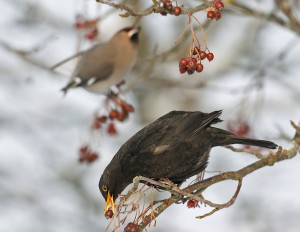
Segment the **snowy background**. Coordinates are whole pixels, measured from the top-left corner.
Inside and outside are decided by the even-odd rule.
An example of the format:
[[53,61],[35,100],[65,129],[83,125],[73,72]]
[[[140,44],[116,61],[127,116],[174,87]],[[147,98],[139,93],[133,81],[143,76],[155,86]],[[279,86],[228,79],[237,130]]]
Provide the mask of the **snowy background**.
[[[59,90],[65,85],[72,70],[72,63],[61,69],[58,74],[45,69],[76,52],[77,36],[73,25],[76,13],[84,13],[92,17],[108,11],[107,7],[101,8],[94,1],[72,0],[12,0],[0,0],[0,196],[0,232],[69,232],[84,231],[95,232],[103,231],[107,223],[103,215],[103,207],[104,201],[98,190],[98,181],[104,168],[121,145],[146,123],[173,109],[200,110],[206,112],[224,108],[222,119],[229,120],[234,119],[241,106],[240,101],[243,96],[243,91],[235,91],[253,80],[253,76],[263,80],[261,90],[247,96],[247,101],[242,104],[246,112],[250,113],[253,124],[252,130],[256,137],[273,140],[283,146],[287,145],[294,132],[289,124],[289,120],[299,121],[300,117],[300,41],[296,34],[277,25],[247,17],[227,15],[219,22],[213,25],[206,31],[210,48],[215,54],[215,61],[205,67],[205,78],[211,79],[205,88],[192,88],[193,83],[197,83],[197,78],[184,78],[178,79],[177,62],[158,65],[154,75],[158,76],[169,75],[169,78],[185,85],[189,82],[189,87],[152,88],[145,90],[140,86],[126,94],[126,99],[135,105],[137,111],[126,123],[118,124],[119,137],[100,135],[95,139],[94,146],[100,154],[100,158],[91,165],[78,163],[78,148],[89,139],[89,127],[94,112],[102,98],[79,89],[73,90],[64,98]],[[292,160],[283,162],[256,172],[246,178],[236,203],[231,207],[202,220],[193,218],[203,213],[202,209],[187,209],[185,205],[174,205],[164,212],[157,220],[157,227],[149,231],[198,231],[231,232],[300,231],[300,193],[299,170],[300,160],[299,156]],[[141,38],[147,40],[147,50],[143,44],[140,52],[144,55],[157,44],[162,51],[172,46],[185,21],[170,16],[164,17],[153,15],[142,19],[142,33]],[[233,153],[223,148],[217,148],[212,152],[208,171],[223,170],[235,170],[255,161],[250,155]],[[130,24],[130,20],[122,20],[115,13],[104,20],[101,26],[101,40],[106,40],[119,29]],[[234,184],[223,184],[209,191],[210,199],[223,203],[234,190]],[[253,6],[264,10],[273,9],[272,1],[253,1]],[[15,51],[29,51],[40,45],[41,49],[27,56]],[[227,123],[222,123],[220,127],[225,127]],[[160,33],[153,33],[156,29]]]

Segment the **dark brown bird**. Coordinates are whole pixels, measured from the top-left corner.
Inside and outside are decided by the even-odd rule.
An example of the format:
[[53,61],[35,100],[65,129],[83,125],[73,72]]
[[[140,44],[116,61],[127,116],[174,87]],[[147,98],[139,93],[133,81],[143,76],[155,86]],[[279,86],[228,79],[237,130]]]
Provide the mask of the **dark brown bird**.
[[178,111],[173,111],[161,117],[152,123],[142,129],[129,139],[118,151],[104,171],[99,182],[99,187],[102,194],[106,201],[105,211],[110,205],[114,206],[114,201],[123,190],[132,182],[134,177],[141,175],[149,178],[162,179],[168,179],[177,184],[180,184],[190,177],[200,173],[205,170],[207,165],[210,151],[212,147],[233,144],[243,144],[274,149],[278,146],[274,143],[269,141],[239,137],[232,133],[225,130],[213,127],[211,125],[223,121],[218,118],[222,112],[221,110],[210,113]]

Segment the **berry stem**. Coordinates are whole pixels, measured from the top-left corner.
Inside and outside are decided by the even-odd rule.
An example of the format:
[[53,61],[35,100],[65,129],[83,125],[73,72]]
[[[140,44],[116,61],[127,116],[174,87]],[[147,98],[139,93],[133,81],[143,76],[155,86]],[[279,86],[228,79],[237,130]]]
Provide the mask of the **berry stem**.
[[206,49],[207,48],[207,44],[206,41],[207,41],[205,32],[203,27],[199,20],[194,16],[192,16],[197,22],[198,23],[201,30],[201,32],[203,37],[203,41],[205,45]]
[[175,42],[176,45],[180,40],[185,32],[189,25],[189,22],[187,22],[187,25],[186,23],[185,27],[181,33],[180,33]]

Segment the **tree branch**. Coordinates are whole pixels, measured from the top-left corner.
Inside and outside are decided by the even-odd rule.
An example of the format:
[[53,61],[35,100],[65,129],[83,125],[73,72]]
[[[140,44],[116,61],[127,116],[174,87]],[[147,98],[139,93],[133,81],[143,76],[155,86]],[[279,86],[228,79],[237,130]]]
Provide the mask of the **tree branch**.
[[[116,3],[112,1],[106,0],[96,0],[97,2],[108,5],[122,11],[124,10],[127,12],[123,14],[120,14],[121,17],[126,17],[133,16],[138,17],[136,16],[142,17],[140,16],[145,16],[149,15],[153,13],[157,13],[166,12],[166,9],[162,7],[158,4],[156,3],[150,7],[143,11],[136,11],[127,5],[120,3]],[[210,1],[194,7],[187,9],[188,14],[192,14],[205,9],[211,6],[211,1]],[[180,13],[182,14],[186,14],[185,10]],[[167,13],[172,14],[173,14],[171,10]]]
[[290,30],[296,32],[299,36],[300,34],[300,24],[294,16],[291,11],[289,5],[283,4],[281,0],[275,0],[278,2],[279,10],[281,10],[289,19],[289,21],[286,21],[277,15],[273,13],[265,13],[252,9],[249,7],[241,3],[236,2],[238,1],[233,1],[232,5],[236,11],[227,9],[224,11],[228,11],[232,13],[241,13],[244,15],[252,16],[259,19],[263,19],[272,22],[276,23]]
[[[203,202],[210,203],[208,204],[216,208],[210,212],[202,216],[198,216],[197,218],[202,218],[210,215],[220,210],[220,209],[228,207],[232,205],[237,197],[244,177],[261,168],[274,165],[275,163],[295,157],[299,150],[300,144],[300,122],[298,126],[293,122],[290,124],[295,128],[296,132],[289,149],[283,150],[280,146],[276,153],[271,153],[267,156],[260,155],[261,159],[237,171],[233,172],[227,172],[211,177],[199,182],[189,186],[179,191],[174,187],[170,190],[180,193],[189,193],[185,194],[194,199],[197,199]],[[202,197],[198,198],[197,195],[193,195],[192,193],[198,190],[200,190],[226,180],[235,180],[239,182],[237,189],[231,200],[226,203],[221,205],[212,203],[208,201],[203,201]],[[153,210],[154,213],[145,217],[143,221],[139,225],[139,231],[142,231],[146,226],[150,224],[153,219],[158,216],[171,205],[176,202],[180,200],[180,197],[173,196],[167,199]],[[249,150],[245,150],[246,152]]]

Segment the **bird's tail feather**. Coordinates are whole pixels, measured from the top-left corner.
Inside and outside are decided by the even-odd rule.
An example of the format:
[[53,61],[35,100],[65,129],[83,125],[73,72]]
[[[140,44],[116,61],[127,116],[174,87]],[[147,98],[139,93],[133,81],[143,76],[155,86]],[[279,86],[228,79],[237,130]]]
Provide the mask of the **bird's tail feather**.
[[221,146],[233,144],[241,144],[254,146],[263,147],[271,149],[274,149],[278,147],[278,145],[270,141],[254,139],[244,137],[240,137],[228,131],[222,129],[211,127],[207,129],[213,137],[214,142],[213,146]]
[[230,140],[230,144],[241,144],[254,146],[267,148],[271,149],[275,149],[279,146],[278,145],[270,141],[262,140],[253,139],[241,137],[233,137],[231,141]]
[[60,90],[62,91],[65,96],[70,88],[74,88],[78,86],[78,84],[74,81],[72,81],[69,83],[63,88]]

